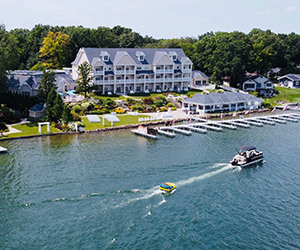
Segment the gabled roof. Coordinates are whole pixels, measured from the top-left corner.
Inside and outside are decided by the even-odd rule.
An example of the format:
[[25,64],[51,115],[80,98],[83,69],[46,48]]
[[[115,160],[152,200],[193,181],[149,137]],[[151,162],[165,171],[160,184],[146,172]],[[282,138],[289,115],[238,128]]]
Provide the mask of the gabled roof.
[[[140,65],[147,64],[154,64],[155,61],[160,59],[162,55],[166,54],[167,56],[169,51],[170,52],[176,52],[178,56],[177,60],[173,63],[177,64],[181,63],[183,59],[186,60],[187,58],[185,54],[181,48],[81,48],[80,52],[81,51],[84,51],[90,63],[92,62],[94,58],[100,58],[100,53],[103,51],[107,52],[110,56],[110,60],[109,62],[105,62],[105,64],[111,65],[115,60],[116,56],[118,57],[117,53],[119,54],[126,53],[133,59],[135,63]],[[137,52],[143,52],[145,55],[145,60],[143,61],[139,61],[136,55]]]
[[234,103],[239,102],[258,101],[263,102],[263,99],[253,96],[254,95],[239,92],[235,93],[230,92],[227,92],[223,93],[211,93],[208,95],[200,94],[196,94],[191,98],[187,99],[182,102],[187,103],[192,103],[206,105],[210,105],[222,103],[220,101],[221,99],[224,104]]
[[45,109],[45,104],[43,103],[40,103],[36,104],[32,107],[29,109],[29,111],[34,112],[43,112]]
[[286,78],[287,78],[293,81],[299,81],[300,79],[300,74],[289,74],[285,75],[281,77],[278,78],[278,80],[280,80]]
[[192,78],[194,78],[198,76],[203,77],[201,78],[209,79],[209,77],[204,73],[198,70],[193,70],[192,73]]
[[[11,89],[19,89],[22,85],[27,84],[34,90],[36,90],[39,88],[41,79],[43,74],[42,71],[34,71],[24,70],[20,71],[16,70],[18,71],[10,71],[8,75],[8,87]],[[55,83],[59,82],[63,79],[69,83],[73,83],[75,82],[72,78],[72,77],[63,72],[57,71],[59,72],[55,72]]]

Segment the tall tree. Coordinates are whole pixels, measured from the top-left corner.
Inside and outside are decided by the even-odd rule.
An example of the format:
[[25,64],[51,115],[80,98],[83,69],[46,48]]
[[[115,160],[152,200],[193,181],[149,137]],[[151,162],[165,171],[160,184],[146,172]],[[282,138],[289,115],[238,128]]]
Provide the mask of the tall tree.
[[73,115],[71,114],[71,110],[68,104],[67,106],[65,103],[62,114],[62,121],[67,124],[68,123],[71,121],[73,121]]
[[46,116],[47,120],[51,122],[55,120],[55,115],[53,111],[54,102],[56,98],[57,93],[56,92],[55,88],[51,88],[51,89],[47,97],[46,104]]
[[80,92],[84,92],[86,98],[88,92],[90,92],[92,87],[91,85],[93,78],[91,75],[92,71],[92,67],[88,62],[84,62],[78,66],[79,77],[77,81],[78,85],[78,91]]
[[69,54],[69,36],[60,32],[55,32],[49,31],[47,35],[44,39],[43,41],[43,45],[40,49],[40,58],[42,58],[43,64],[44,67],[48,69],[60,69],[67,65],[68,58]]
[[60,95],[58,94],[56,94],[56,97],[53,104],[52,111],[53,117],[53,121],[57,123],[62,117],[63,112],[64,108],[64,104]]
[[48,70],[44,70],[41,79],[41,84],[38,90],[38,95],[42,102],[45,102],[47,99],[47,97],[51,89],[54,88],[56,89],[55,80],[55,72]]

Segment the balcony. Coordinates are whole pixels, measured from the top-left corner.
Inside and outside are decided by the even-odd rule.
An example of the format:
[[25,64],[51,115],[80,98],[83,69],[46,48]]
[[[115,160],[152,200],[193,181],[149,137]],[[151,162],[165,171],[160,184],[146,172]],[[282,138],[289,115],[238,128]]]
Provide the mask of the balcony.
[[147,82],[151,83],[154,82],[154,78],[148,78],[150,79],[146,79],[146,83]]
[[93,72],[94,76],[101,75],[105,74],[104,73],[104,71],[98,71],[100,70],[95,71],[95,69]]
[[182,81],[182,78],[174,78],[174,81],[177,82]]
[[111,84],[112,83],[113,85],[114,81],[115,80],[105,80],[102,82],[106,84],[109,83]]
[[173,82],[173,78],[165,78],[165,82],[167,81],[171,82],[169,81]]
[[136,79],[136,82],[139,83],[145,82],[145,79]]
[[156,68],[155,73],[164,73],[165,71],[161,69],[157,69]]
[[172,69],[165,69],[165,73],[173,73],[175,71]]
[[191,73],[192,69],[182,69],[182,72],[185,73]]
[[135,71],[133,70],[126,70],[126,74],[135,74]]
[[162,78],[156,78],[156,80],[154,81],[159,82],[163,82],[165,80]]
[[125,71],[123,70],[116,70],[115,73],[118,74],[125,74]]
[[125,83],[134,83],[134,79],[127,79],[126,78]]

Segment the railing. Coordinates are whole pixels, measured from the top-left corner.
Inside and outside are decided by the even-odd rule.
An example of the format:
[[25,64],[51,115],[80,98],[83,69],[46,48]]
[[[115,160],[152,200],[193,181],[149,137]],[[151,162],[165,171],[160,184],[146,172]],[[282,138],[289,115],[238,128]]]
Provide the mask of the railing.
[[174,81],[182,81],[182,78],[174,78]]
[[193,70],[189,69],[182,69],[182,72],[185,73],[189,73]]
[[154,81],[159,82],[163,82],[165,80],[162,78],[156,78],[156,80]]
[[93,71],[93,74],[96,75],[103,75],[104,73],[104,71]]
[[166,71],[159,69],[160,70],[157,69],[154,71],[157,73],[164,73]]
[[123,70],[116,70],[115,73],[118,74],[124,74],[126,72]]
[[127,79],[126,78],[125,83],[134,83],[134,79]]
[[165,78],[165,81],[173,81],[173,78]]
[[136,79],[136,82],[140,83],[145,81],[145,79]]
[[146,82],[154,82],[154,79],[150,78],[151,79],[146,79]]
[[114,83],[114,80],[104,80],[103,83]]
[[126,74],[135,74],[135,71],[133,70],[126,70]]
[[165,73],[173,73],[175,71],[172,69],[165,69]]

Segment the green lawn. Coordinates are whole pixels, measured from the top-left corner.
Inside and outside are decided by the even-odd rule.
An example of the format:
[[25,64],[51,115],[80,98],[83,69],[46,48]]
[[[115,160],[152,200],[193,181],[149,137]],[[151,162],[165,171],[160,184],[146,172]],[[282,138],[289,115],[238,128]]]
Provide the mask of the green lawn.
[[291,103],[300,102],[300,89],[294,89],[282,87],[275,87],[275,89],[280,93],[275,96],[271,98],[266,99],[264,100],[270,101],[273,106],[274,106],[278,105],[280,101],[285,101],[283,102]]
[[[120,122],[114,124],[113,126],[118,126],[131,124],[135,124],[139,123],[138,118],[145,117],[150,117],[146,115],[136,115],[138,116],[130,115],[117,115],[117,116],[120,120]],[[111,124],[105,118],[105,124],[103,127],[102,122],[102,116],[99,116],[101,121],[100,123],[90,123],[87,118],[88,117],[81,117],[82,120],[84,125],[85,125],[85,129],[86,131],[93,130],[101,128],[104,128],[111,127]]]
[[[38,126],[32,123],[29,123],[27,124],[16,125],[12,127],[19,130],[23,132],[18,133],[8,134],[7,136],[0,138],[0,140],[6,138],[20,137],[27,136],[35,135],[39,135],[38,128]],[[54,133],[61,132],[55,128],[54,125],[51,125],[50,128],[50,133]],[[42,126],[42,133],[44,134],[48,134],[46,125]]]

